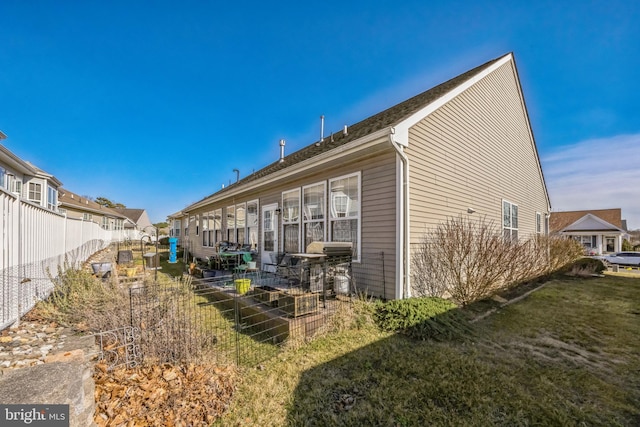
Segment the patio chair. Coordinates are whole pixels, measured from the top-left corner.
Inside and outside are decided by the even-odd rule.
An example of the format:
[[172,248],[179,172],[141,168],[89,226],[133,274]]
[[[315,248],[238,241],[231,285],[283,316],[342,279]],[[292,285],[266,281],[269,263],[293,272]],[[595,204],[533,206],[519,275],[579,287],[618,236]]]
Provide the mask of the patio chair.
[[285,254],[278,252],[269,252],[270,262],[261,262],[261,266],[262,270],[273,273],[277,272],[277,267],[282,260]]
[[253,258],[252,254],[247,252],[242,254],[242,263],[235,266],[234,269],[234,273],[239,274],[246,274],[246,272],[251,269],[249,269],[249,262],[253,262]]
[[300,284],[301,280],[299,269],[299,259],[293,257],[289,254],[284,254],[280,262],[276,267],[276,274],[287,279],[289,287],[296,286]]

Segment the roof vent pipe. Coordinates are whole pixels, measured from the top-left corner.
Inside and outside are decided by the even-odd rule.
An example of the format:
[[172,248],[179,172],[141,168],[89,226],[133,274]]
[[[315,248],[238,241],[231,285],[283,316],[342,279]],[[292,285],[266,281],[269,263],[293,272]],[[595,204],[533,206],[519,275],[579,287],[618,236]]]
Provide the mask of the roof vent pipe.
[[321,144],[324,140],[324,115],[322,115],[320,116],[321,122],[321,128],[320,137],[320,141],[315,144],[316,146],[320,146],[320,142]]
[[281,139],[279,143],[280,147],[280,157],[279,161],[280,163],[284,162],[284,156],[285,140],[283,139]]
[[239,180],[239,170],[237,169],[233,169],[233,172],[237,173],[236,174],[236,182],[240,181]]
[[347,136],[345,135],[348,135],[348,130],[347,125],[344,125],[343,134],[343,135]]

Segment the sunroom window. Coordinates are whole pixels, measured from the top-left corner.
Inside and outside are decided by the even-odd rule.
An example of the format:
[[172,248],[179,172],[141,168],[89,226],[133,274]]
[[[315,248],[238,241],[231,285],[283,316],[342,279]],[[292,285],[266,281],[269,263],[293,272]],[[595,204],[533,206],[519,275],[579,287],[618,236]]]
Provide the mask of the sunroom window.
[[304,235],[304,249],[313,241],[325,241],[325,225],[326,217],[325,213],[326,187],[325,182],[317,184],[311,185],[303,188],[303,213]]
[[298,252],[300,248],[300,189],[294,190],[282,193],[282,216],[283,238],[283,250],[286,252]]
[[329,181],[330,194],[329,198],[330,208],[330,240],[337,242],[352,242],[354,260],[359,260],[360,220],[360,173],[337,178]]

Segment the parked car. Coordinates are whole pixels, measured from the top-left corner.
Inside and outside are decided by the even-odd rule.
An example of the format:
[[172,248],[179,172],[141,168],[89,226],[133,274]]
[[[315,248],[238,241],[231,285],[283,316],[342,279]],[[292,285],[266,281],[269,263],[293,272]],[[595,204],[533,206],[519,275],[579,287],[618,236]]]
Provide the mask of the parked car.
[[626,252],[619,252],[602,256],[593,257],[612,264],[627,265],[635,265],[640,266],[640,251],[628,251]]

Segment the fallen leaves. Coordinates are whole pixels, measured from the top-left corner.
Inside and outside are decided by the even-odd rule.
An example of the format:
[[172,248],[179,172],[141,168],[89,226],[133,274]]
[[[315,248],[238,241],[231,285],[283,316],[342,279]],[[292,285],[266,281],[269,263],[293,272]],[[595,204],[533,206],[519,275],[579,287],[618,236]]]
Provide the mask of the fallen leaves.
[[105,364],[97,364],[94,378],[96,385],[95,391],[96,409],[94,420],[98,426],[144,426],[148,425],[169,426],[208,426],[224,413],[229,405],[235,389],[237,373],[233,367],[223,367],[206,364],[173,365],[169,364],[140,367],[131,369],[119,368],[109,372]]

